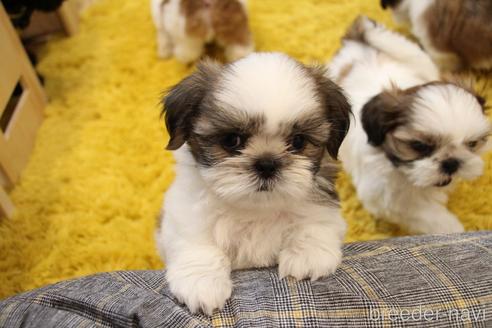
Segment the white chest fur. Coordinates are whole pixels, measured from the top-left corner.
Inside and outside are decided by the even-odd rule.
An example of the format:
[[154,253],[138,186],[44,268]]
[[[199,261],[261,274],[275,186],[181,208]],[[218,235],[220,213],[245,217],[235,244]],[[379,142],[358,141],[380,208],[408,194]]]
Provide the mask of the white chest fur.
[[213,236],[217,245],[230,257],[233,270],[250,267],[259,267],[270,266],[276,264],[279,252],[280,252],[283,238],[290,227],[294,214],[286,211],[270,211],[263,213],[253,213],[248,211],[237,214],[233,220],[229,215],[223,215],[218,218],[214,226],[213,232]]

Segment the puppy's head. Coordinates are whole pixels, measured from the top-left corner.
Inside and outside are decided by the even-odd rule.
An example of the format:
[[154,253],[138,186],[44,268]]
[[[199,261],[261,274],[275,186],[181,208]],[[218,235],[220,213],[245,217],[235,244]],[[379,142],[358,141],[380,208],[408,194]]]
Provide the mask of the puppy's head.
[[478,177],[483,172],[483,162],[480,157],[491,131],[491,125],[484,114],[484,99],[453,83],[435,82],[405,90],[394,89],[377,95],[363,106],[361,120],[370,144],[381,149],[396,168],[406,175],[409,181],[415,185],[423,187],[448,185],[455,177],[470,179]]
[[176,150],[186,143],[196,162],[201,175],[211,191],[226,201],[245,202],[258,204],[307,197],[313,190],[315,177],[320,168],[322,159],[334,161],[341,143],[348,129],[350,106],[339,88],[325,77],[323,69],[305,66],[285,55],[273,53],[257,53],[225,66],[212,62],[205,62],[198,66],[198,71],[173,87],[164,100],[165,116],[170,138],[168,149]]

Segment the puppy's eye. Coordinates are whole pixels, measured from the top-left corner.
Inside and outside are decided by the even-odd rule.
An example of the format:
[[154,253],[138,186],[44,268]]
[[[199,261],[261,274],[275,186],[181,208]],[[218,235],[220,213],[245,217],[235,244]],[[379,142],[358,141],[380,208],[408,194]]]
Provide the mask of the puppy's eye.
[[476,140],[472,140],[474,141],[470,141],[466,143],[466,144],[468,148],[473,150],[474,149],[477,147],[478,143],[478,141]]
[[243,146],[245,137],[235,133],[231,133],[224,136],[221,141],[221,144],[226,150],[231,151],[235,151],[239,149]]
[[299,135],[294,135],[291,141],[290,148],[290,149],[294,151],[298,151],[302,150],[305,146],[306,144],[306,140],[305,136],[298,134]]
[[435,147],[434,145],[425,143],[417,140],[412,140],[414,141],[410,141],[409,145],[413,150],[421,155],[426,156],[424,155],[429,155],[434,151]]

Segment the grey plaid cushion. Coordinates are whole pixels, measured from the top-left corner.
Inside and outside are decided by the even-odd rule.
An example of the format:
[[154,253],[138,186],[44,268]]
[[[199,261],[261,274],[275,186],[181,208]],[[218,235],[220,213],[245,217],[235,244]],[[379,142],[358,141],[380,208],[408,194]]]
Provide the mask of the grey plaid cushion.
[[234,293],[222,311],[218,311],[211,317],[190,314],[170,293],[162,271],[130,271],[105,273],[63,282],[12,297],[0,303],[0,327],[194,327],[279,327],[358,327],[401,327],[405,326],[464,327],[492,327],[492,231],[451,235],[410,237],[370,242],[353,243],[345,245],[343,263],[333,276],[314,282],[289,279],[279,280],[276,268],[233,272]]

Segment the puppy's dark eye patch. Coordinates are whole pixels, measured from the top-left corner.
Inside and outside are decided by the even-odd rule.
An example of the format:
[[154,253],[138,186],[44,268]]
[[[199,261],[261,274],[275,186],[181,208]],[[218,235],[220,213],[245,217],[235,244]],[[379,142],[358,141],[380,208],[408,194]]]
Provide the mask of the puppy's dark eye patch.
[[228,133],[220,137],[220,143],[225,150],[231,153],[233,153],[237,152],[244,147],[247,137],[243,135],[236,133],[232,132],[234,133]]
[[304,135],[300,134],[295,134],[290,141],[289,149],[296,152],[301,151],[305,148],[307,141],[306,137]]
[[472,140],[474,141],[469,141],[466,143],[467,147],[471,149],[475,149],[477,147],[478,143],[478,141],[476,140]]
[[421,156],[427,156],[431,155],[434,151],[435,149],[435,145],[417,140],[410,140],[408,144],[412,150],[419,154]]
[[487,142],[489,135],[485,135],[476,139],[466,141],[465,144],[471,151],[473,151],[477,149],[482,145]]

